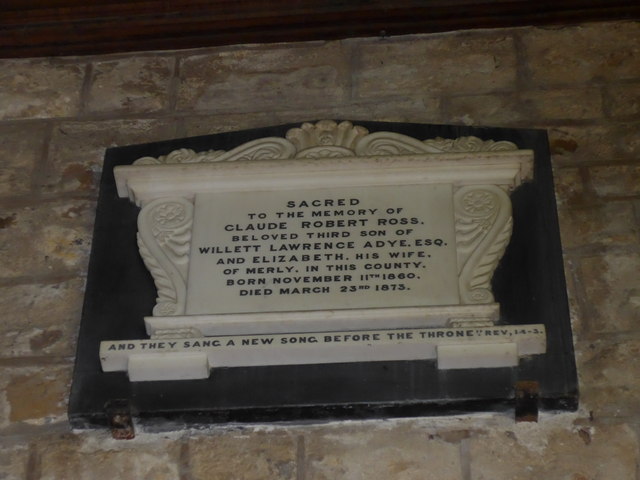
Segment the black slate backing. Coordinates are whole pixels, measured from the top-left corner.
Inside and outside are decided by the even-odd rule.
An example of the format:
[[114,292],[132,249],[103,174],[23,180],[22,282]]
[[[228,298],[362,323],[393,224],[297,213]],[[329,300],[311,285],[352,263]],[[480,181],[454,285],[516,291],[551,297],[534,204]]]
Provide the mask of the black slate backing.
[[478,411],[507,411],[515,408],[514,384],[519,381],[539,381],[540,408],[548,410],[574,410],[578,405],[577,379],[547,136],[546,131],[376,122],[353,122],[370,130],[397,132],[420,139],[440,137],[449,138],[472,135],[485,139],[512,141],[520,148],[535,151],[534,180],[519,187],[512,195],[514,225],[512,239],[492,279],[494,296],[501,306],[501,322],[511,324],[546,324],[548,353],[521,359],[518,368],[438,370],[435,360],[230,368],[215,368],[208,379],[183,381],[130,382],[124,372],[102,373],[99,360],[99,343],[104,340],[146,339],[142,317],[149,315],[155,303],[155,286],[138,253],[136,242],[137,206],[117,196],[113,174],[113,166],[129,164],[141,157],[165,155],[179,148],[228,150],[253,139],[271,136],[283,137],[288,129],[301,126],[296,124],[107,149],[100,186],[94,235],[68,415],[73,428],[108,427],[107,405],[120,400],[147,429],[169,429],[208,423],[296,421],[436,415]]

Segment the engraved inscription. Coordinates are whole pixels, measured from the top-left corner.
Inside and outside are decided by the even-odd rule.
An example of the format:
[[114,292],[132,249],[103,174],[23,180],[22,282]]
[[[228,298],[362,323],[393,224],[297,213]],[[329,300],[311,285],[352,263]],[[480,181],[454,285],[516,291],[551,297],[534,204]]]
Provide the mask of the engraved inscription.
[[196,218],[191,253],[191,263],[186,314],[275,311],[426,305],[448,305],[459,304],[453,211],[452,185],[433,185],[299,190],[295,191],[210,194],[196,195]]

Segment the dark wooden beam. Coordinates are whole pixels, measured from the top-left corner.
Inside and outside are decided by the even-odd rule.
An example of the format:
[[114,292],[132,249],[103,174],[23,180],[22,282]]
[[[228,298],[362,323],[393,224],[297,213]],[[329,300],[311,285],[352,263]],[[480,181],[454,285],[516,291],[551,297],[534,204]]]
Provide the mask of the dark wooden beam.
[[0,14],[0,58],[75,55],[165,49],[177,49],[258,42],[263,43],[436,32],[463,29],[573,23],[592,21],[640,18],[640,2],[624,0],[384,0],[211,0],[107,0],[88,2],[84,0],[4,0]]

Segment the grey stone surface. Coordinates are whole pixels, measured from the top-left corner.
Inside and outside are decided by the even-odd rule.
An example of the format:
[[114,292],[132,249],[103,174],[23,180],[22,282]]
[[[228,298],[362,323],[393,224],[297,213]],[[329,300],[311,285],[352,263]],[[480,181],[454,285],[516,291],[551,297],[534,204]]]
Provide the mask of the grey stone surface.
[[215,51],[209,54],[203,54],[186,57],[181,63],[181,70],[177,109],[184,110],[227,112],[259,112],[267,110],[283,110],[298,107],[309,108],[340,104],[348,98],[347,54],[338,41],[321,45],[311,43],[298,46],[278,46],[259,49],[247,48]]
[[284,480],[297,480],[296,453],[296,441],[294,436],[276,432],[248,432],[232,432],[206,437],[194,437],[189,440],[189,450],[190,456],[189,467],[193,480],[202,480],[214,478],[218,480],[259,480],[263,479]]
[[46,169],[39,175],[37,185],[42,191],[48,193],[71,192],[88,192],[97,193],[97,185],[100,177],[105,150],[110,147],[164,140],[174,138],[175,134],[175,121],[167,119],[133,119],[129,120],[115,120],[80,122],[64,122],[54,129],[49,152],[49,156]]
[[585,187],[583,174],[579,168],[571,167],[565,168],[555,168],[553,172],[556,197],[556,201],[559,208],[578,207],[592,204],[593,200]]
[[402,426],[394,428],[382,429],[366,428],[353,431],[349,429],[320,431],[310,434],[307,439],[305,472],[307,480],[360,479],[383,480],[389,479],[414,480],[463,480],[459,446],[439,438],[434,438],[425,432]]
[[590,179],[596,193],[603,197],[630,196],[640,196],[640,164],[636,163],[621,165],[593,167],[589,168]]
[[611,116],[623,118],[636,116],[640,114],[640,84],[636,82],[630,83],[617,83],[609,85],[606,91],[609,103],[609,111]]
[[577,344],[578,352],[577,358],[580,372],[582,403],[583,407],[597,420],[608,417],[618,417],[618,422],[632,420],[637,417],[638,399],[640,395],[640,385],[635,379],[640,378],[640,363],[638,359],[640,352],[640,338],[637,334],[623,339],[615,336],[605,336],[601,334],[595,339],[583,341]]
[[31,192],[31,180],[33,171],[37,168],[39,162],[42,157],[45,144],[45,139],[47,132],[47,126],[40,123],[23,125],[8,123],[0,126],[0,195],[8,195],[25,194]]
[[179,127],[179,136],[184,137],[214,134],[238,130],[265,127],[294,121],[299,118],[294,114],[295,120],[288,120],[288,117],[277,112],[268,111],[248,114],[211,114],[189,115],[182,118]]
[[155,112],[165,110],[169,104],[169,86],[173,71],[174,60],[169,57],[152,57],[129,57],[121,59],[98,61],[93,64],[93,73],[87,103],[87,111],[101,113],[136,113]]
[[637,78],[640,74],[640,50],[638,46],[640,39],[640,24],[636,22],[615,22],[562,27],[553,29],[547,28],[527,29],[523,31],[522,38],[528,62],[527,67],[533,83],[540,85],[572,85],[594,81],[598,82]]
[[5,480],[20,479],[27,478],[28,448],[26,445],[18,444],[10,446],[3,445],[0,451],[0,479]]
[[32,205],[0,208],[0,255],[4,258],[0,265],[0,278],[51,275],[60,272],[79,272],[85,269],[90,247],[95,208],[93,202],[85,200],[63,200],[38,203]]
[[601,91],[597,88],[578,89],[574,88],[566,88],[564,89],[534,90],[524,91],[521,95],[522,102],[521,107],[524,112],[530,112],[528,116],[543,121],[572,120],[570,121],[598,118],[602,116],[603,104]]
[[471,461],[471,480],[561,480],[622,479],[634,479],[636,471],[637,440],[629,426],[600,426],[545,429],[544,425],[517,426],[514,431],[495,431],[471,439],[469,448]]
[[640,255],[636,253],[624,253],[608,253],[603,255],[584,258],[581,262],[581,275],[586,296],[585,300],[590,306],[592,311],[588,312],[589,316],[589,322],[595,332],[613,332],[640,331],[640,280]]
[[81,62],[77,64],[61,62],[51,59],[38,59],[8,60],[0,60],[0,119],[39,118],[68,117],[78,114],[80,106],[80,94],[86,66]]
[[230,131],[294,123],[313,122],[319,119],[349,119],[356,124],[360,121],[369,121],[373,119],[377,121],[404,122],[430,122],[438,123],[443,118],[440,112],[441,104],[441,99],[434,97],[423,97],[425,98],[399,100],[389,103],[373,101],[369,102],[348,102],[336,107],[328,107],[301,108],[282,111],[269,110],[264,112],[250,113],[206,114],[189,115],[182,118],[178,136],[192,136],[212,134]]
[[590,205],[585,207],[560,207],[559,211],[562,243],[565,248],[571,248],[590,245],[606,246],[611,245],[631,245],[637,242],[640,229],[636,223],[633,206],[630,202],[619,201],[614,203]]
[[548,129],[552,159],[557,166],[570,166],[611,163],[630,161],[635,162],[640,154],[640,131],[634,123],[614,123],[606,121],[595,125],[582,125],[578,126],[572,125],[552,127]]
[[516,94],[512,93],[501,93],[499,94],[491,94],[456,96],[452,96],[447,103],[447,112],[451,121],[468,125],[477,125],[482,126],[486,125],[507,126],[517,124],[526,118],[526,114]]
[[179,467],[178,468],[179,448],[175,441],[160,439],[150,444],[135,440],[117,442],[108,438],[96,435],[97,438],[87,438],[83,436],[66,435],[56,438],[50,438],[38,444],[40,459],[39,471],[41,480],[62,480],[81,479],[104,480],[118,479],[155,480],[180,480]]
[[39,283],[0,287],[0,309],[3,319],[0,325],[0,350],[5,357],[22,357],[32,355],[57,355],[72,356],[75,352],[84,288],[84,281],[81,277],[70,280],[45,284]]
[[391,97],[403,95],[479,94],[500,90],[514,90],[516,85],[516,53],[513,39],[508,35],[488,35],[473,32],[456,35],[441,35],[395,40],[381,40],[364,44],[355,54],[357,69],[354,73],[353,85],[356,99]]

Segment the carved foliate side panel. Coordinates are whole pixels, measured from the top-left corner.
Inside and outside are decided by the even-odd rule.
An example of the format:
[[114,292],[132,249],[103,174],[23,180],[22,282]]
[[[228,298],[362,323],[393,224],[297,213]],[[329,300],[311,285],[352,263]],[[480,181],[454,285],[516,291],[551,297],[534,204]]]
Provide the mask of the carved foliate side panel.
[[186,291],[186,286],[189,264],[189,257],[193,219],[193,204],[182,198],[160,198],[149,203],[142,208],[138,217],[138,233],[137,237],[140,254],[155,283],[157,291],[156,305],[153,310],[153,316],[179,315],[185,313]]
[[500,187],[490,185],[468,186],[458,189],[454,195],[455,223],[459,284],[461,303],[466,304],[489,303],[494,301],[490,283],[495,269],[505,250],[511,236],[512,228],[511,202],[508,196]]

